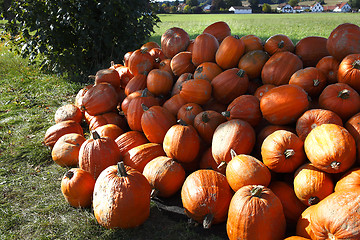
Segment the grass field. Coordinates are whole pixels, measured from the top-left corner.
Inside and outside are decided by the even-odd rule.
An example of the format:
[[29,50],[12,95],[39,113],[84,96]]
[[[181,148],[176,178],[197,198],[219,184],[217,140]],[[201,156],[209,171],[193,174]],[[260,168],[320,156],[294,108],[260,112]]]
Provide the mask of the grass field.
[[[57,108],[67,103],[72,103],[77,92],[82,86],[76,83],[69,82],[66,77],[62,77],[40,73],[36,66],[29,66],[27,61],[9,52],[4,43],[0,43],[0,239],[157,239],[226,239],[225,224],[214,226],[209,230],[204,230],[199,226],[188,224],[187,218],[182,215],[171,214],[152,206],[150,217],[143,225],[135,229],[125,230],[107,230],[98,225],[90,209],[76,209],[69,206],[65,201],[60,190],[60,181],[67,169],[60,167],[53,163],[49,149],[41,144],[47,128],[54,124],[53,116]],[[193,39],[204,30],[207,25],[220,20],[227,22],[231,28],[233,34],[241,35],[254,34],[265,40],[270,36],[279,33],[288,35],[295,43],[303,37],[314,35],[328,37],[332,29],[342,22],[350,22],[360,25],[360,14],[291,14],[259,15],[159,15],[162,21],[154,34],[149,40],[160,42],[161,35],[166,29],[176,26],[185,29]],[[174,203],[178,203],[178,198],[173,198]]]

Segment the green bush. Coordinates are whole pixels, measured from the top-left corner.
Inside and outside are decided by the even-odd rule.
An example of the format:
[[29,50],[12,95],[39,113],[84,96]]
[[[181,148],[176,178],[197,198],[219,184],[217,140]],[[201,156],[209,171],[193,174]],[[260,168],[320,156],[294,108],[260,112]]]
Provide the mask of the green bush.
[[32,62],[39,61],[42,69],[57,73],[67,73],[72,77],[86,76],[93,73],[102,68],[109,67],[111,61],[121,63],[125,53],[140,47],[154,31],[154,26],[160,21],[153,11],[153,5],[147,0],[109,0],[105,1],[91,0],[68,0],[64,1],[50,0],[45,1],[39,0],[23,0],[21,1],[13,1],[10,11],[16,17],[9,20],[5,30],[11,34],[12,49],[16,50],[24,57],[28,57]]

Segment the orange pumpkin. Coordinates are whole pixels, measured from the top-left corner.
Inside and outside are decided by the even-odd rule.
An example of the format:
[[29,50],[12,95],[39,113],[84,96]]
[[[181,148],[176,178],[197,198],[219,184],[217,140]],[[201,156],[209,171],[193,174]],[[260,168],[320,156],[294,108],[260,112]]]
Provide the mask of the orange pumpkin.
[[237,67],[239,61],[242,55],[244,54],[245,50],[245,46],[243,42],[240,38],[240,37],[236,35],[234,36],[228,36],[224,39],[223,40],[219,46],[216,52],[215,59],[216,62],[223,70],[232,68]]
[[301,69],[295,72],[291,77],[289,81],[289,84],[293,84],[299,86],[305,90],[308,94],[310,97],[314,98],[318,97],[326,86],[327,84],[327,79],[323,72],[320,70],[314,67],[306,67],[308,68]]
[[353,116],[345,123],[345,127],[353,137],[356,142],[359,143],[360,141],[360,113],[358,113]]
[[315,36],[309,36],[301,39],[295,46],[295,53],[298,57],[299,56],[303,63],[304,67],[315,67],[319,60],[329,55],[327,48],[326,49],[327,38]]
[[196,67],[200,65],[201,63],[206,62],[215,62],[215,58],[216,52],[217,51],[219,47],[219,43],[217,39],[212,35],[207,33],[202,33],[195,38],[194,44],[192,52],[192,61],[193,63]]
[[100,136],[101,137],[103,138],[106,137],[110,138],[114,140],[122,134],[124,133],[124,130],[122,129],[117,125],[110,123],[111,124],[106,124],[98,127],[95,129]]
[[182,106],[181,106],[177,114],[177,119],[184,121],[187,125],[191,125],[194,126],[194,120],[197,115],[201,112],[203,111],[202,107],[199,105],[195,103],[188,103]]
[[156,69],[152,69],[147,76],[146,81],[146,87],[149,91],[150,92],[156,96],[162,95],[163,96],[167,96],[170,92],[172,90],[173,84],[173,78],[170,73],[164,70]]
[[161,37],[161,48],[166,57],[170,59],[178,53],[185,50],[188,46],[190,42],[190,39],[188,34],[184,29],[177,27],[172,27],[164,32]]
[[51,148],[53,148],[58,139],[64,135],[70,133],[76,133],[82,135],[83,135],[83,130],[80,124],[72,120],[66,120],[68,121],[63,121],[55,124],[50,127],[46,130],[44,138],[43,143]]
[[184,52],[180,52],[174,56],[171,60],[170,65],[171,69],[175,76],[179,76],[183,74],[184,73],[193,73],[195,69],[195,67],[192,61],[192,53],[187,51],[182,51]]
[[95,77],[95,85],[101,83],[105,82],[110,84],[115,88],[121,87],[120,86],[121,82],[120,77],[118,73],[115,69],[116,68],[109,68],[105,69],[102,69],[97,71]]
[[81,146],[86,140],[84,136],[80,134],[76,133],[70,133],[64,135],[58,139],[53,148],[51,154],[52,158],[54,162],[61,166],[71,167],[75,167],[78,166],[79,160],[78,161],[79,151]]
[[211,80],[218,75],[223,71],[216,63],[212,62],[205,62],[201,64],[195,69],[193,77],[195,79],[204,79],[209,81],[209,82],[213,81]]
[[128,96],[132,93],[137,91],[142,90],[146,88],[147,78],[148,72],[142,72],[144,73],[140,73],[131,78],[125,87],[125,92],[126,96]]
[[146,49],[136,49],[131,55],[129,59],[128,66],[131,72],[134,76],[141,74],[147,73],[154,68],[154,60],[153,58]]
[[354,168],[353,168],[346,172],[336,183],[334,190],[335,191],[349,190],[350,191],[355,188],[358,188],[360,185],[360,168],[358,167]]
[[190,103],[196,103],[201,105],[206,103],[211,98],[212,94],[212,86],[210,82],[206,80],[202,79],[191,79],[182,83],[179,95],[187,102]]
[[264,50],[270,54],[270,55],[274,55],[275,53],[287,51],[292,52],[294,52],[295,48],[295,46],[291,39],[287,36],[283,34],[276,34],[274,35],[273,35],[267,39],[264,45]]
[[327,78],[327,82],[330,84],[336,83],[337,81],[338,70],[340,62],[332,56],[326,56],[319,60],[317,64],[316,63],[316,68],[320,69],[325,75]]
[[217,127],[222,123],[226,121],[226,119],[224,116],[217,112],[212,110],[207,110],[199,113],[195,116],[193,125],[199,134],[200,136],[206,143],[211,144],[213,135]]
[[207,33],[212,35],[217,39],[220,44],[226,37],[231,35],[231,30],[229,26],[226,22],[222,21],[218,21],[218,22],[213,23],[206,27],[203,31],[203,33]]
[[56,124],[62,121],[70,120],[74,120],[74,121],[79,123],[81,122],[83,118],[83,114],[80,109],[76,105],[72,104],[67,104],[60,107],[56,110],[54,118]]
[[358,92],[360,92],[360,84],[358,79],[360,78],[360,50],[359,53],[347,55],[340,63],[338,70],[338,82],[347,84],[353,88]]
[[143,133],[136,131],[129,131],[122,134],[118,137],[115,140],[116,143],[120,151],[121,158],[122,157],[131,149],[135,147],[143,144],[148,143],[148,141],[146,137],[145,137]]
[[250,79],[253,79],[258,78],[261,76],[261,72],[263,67],[267,61],[268,61],[269,57],[268,53],[262,50],[255,50],[245,53],[240,59],[237,66],[239,69],[243,69],[247,74]]
[[176,94],[164,102],[162,106],[172,113],[175,116],[177,116],[178,111],[181,107],[187,103],[187,102],[180,94]]
[[312,236],[310,222],[311,221],[310,217],[311,213],[316,206],[317,205],[310,205],[312,206],[308,206],[301,214],[297,222],[296,229],[296,235],[306,238],[311,239],[311,234]]
[[241,37],[242,41],[243,40],[245,47],[245,53],[256,50],[263,50],[263,45],[262,41],[258,36],[250,34],[251,35],[246,35]]
[[260,101],[261,99],[265,93],[269,91],[271,89],[275,87],[275,85],[271,84],[264,84],[262,85],[255,90],[254,94],[255,98],[256,96]]

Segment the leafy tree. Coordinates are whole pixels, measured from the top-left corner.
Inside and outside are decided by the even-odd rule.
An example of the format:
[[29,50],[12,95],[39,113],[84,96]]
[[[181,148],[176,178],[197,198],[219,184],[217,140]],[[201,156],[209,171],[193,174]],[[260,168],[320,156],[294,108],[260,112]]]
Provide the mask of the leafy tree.
[[222,8],[226,8],[226,4],[224,0],[212,0],[212,4],[210,5],[212,5],[211,10],[218,10]]
[[186,5],[189,5],[191,7],[198,6],[199,4],[198,0],[186,0]]
[[356,9],[360,9],[360,0],[349,0],[349,5],[352,7],[350,8]]
[[105,1],[93,0],[73,0],[69,1],[47,0],[21,0],[12,2],[11,11],[16,17],[8,22],[5,28],[13,37],[11,41],[22,56],[33,60],[42,59],[41,65],[42,69],[60,73],[69,73],[73,76],[87,76],[94,73],[99,69],[108,67],[111,61],[121,63],[125,53],[140,47],[154,31],[154,27],[160,20],[154,13],[152,4],[147,0],[109,0]]
[[191,6],[187,5],[185,5],[183,9],[183,12],[186,13],[191,13]]
[[174,6],[177,7],[179,6],[179,0],[175,0],[177,1],[174,1]]
[[253,13],[256,13],[261,11],[261,8],[257,5],[259,5],[259,0],[249,0],[250,5],[250,9],[251,8]]
[[300,0],[289,0],[288,4],[293,7],[297,5],[298,5],[299,1]]
[[242,6],[242,1],[240,0],[224,0],[225,3],[227,8],[230,8],[232,6]]
[[266,13],[271,13],[271,7],[268,3],[264,3],[262,9],[263,12]]

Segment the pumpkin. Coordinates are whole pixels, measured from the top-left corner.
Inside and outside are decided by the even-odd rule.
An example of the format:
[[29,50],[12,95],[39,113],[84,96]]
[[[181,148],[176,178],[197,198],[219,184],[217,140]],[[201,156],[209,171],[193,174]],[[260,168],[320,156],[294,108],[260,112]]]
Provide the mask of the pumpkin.
[[343,191],[335,192],[330,195],[317,204],[317,205],[311,213],[310,217],[311,221],[310,222],[312,233],[312,239],[345,239],[354,240],[360,238],[360,232],[358,231],[360,227],[359,217],[360,207],[360,191],[358,187],[349,191]]
[[206,80],[202,79],[190,79],[190,80],[183,82],[180,89],[180,95],[186,102],[191,103],[204,104],[211,98],[212,94],[212,86],[210,82]]
[[161,37],[161,48],[166,57],[170,59],[178,53],[184,51],[188,46],[190,42],[190,38],[188,34],[184,29],[177,27],[172,27],[164,32]]
[[295,48],[295,46],[291,39],[287,36],[283,34],[276,34],[271,36],[266,40],[266,41],[264,45],[264,50],[270,54],[270,55],[274,55],[275,53],[287,51],[290,52],[294,52]]
[[275,85],[271,84],[264,84],[262,85],[255,90],[254,94],[255,98],[256,96],[260,101],[261,99],[265,93],[269,91],[271,89],[275,87]]
[[244,54],[245,50],[245,46],[243,42],[240,38],[240,37],[236,35],[234,36],[228,36],[222,41],[217,50],[215,56],[215,61],[223,70],[232,68],[237,67],[239,61],[242,55]]
[[181,163],[189,163],[195,160],[200,150],[200,138],[195,128],[191,125],[187,125],[182,120],[179,124],[174,125],[166,132],[163,143],[163,148],[167,156],[174,159]]
[[243,120],[239,119],[232,119],[221,124],[217,127],[213,135],[212,144],[212,154],[215,160],[219,164],[223,163],[228,163],[232,159],[230,151],[232,149],[238,154],[250,154],[255,144],[256,137],[255,132],[253,128],[249,123]]
[[229,104],[227,110],[221,114],[227,118],[227,120],[234,119],[241,119],[246,121],[253,127],[257,126],[260,122],[262,119],[262,114],[260,108],[260,102],[258,98],[252,95],[241,95],[235,99]]
[[199,168],[202,169],[211,169],[216,171],[225,175],[226,173],[226,168],[218,168],[218,164],[214,159],[212,155],[212,151],[210,146],[209,148],[206,149],[201,156],[199,163]]
[[211,82],[213,94],[213,97],[219,102],[224,104],[228,104],[240,95],[245,94],[248,89],[249,81],[248,77],[244,70],[236,68],[231,68],[233,69],[228,69],[224,71],[215,77],[213,79]]
[[170,92],[172,90],[173,84],[173,79],[172,75],[168,72],[164,70],[156,69],[152,69],[147,76],[146,83],[146,87],[149,91],[150,92],[156,96],[162,95],[163,96],[167,96]]
[[320,70],[314,67],[306,67],[308,68],[301,69],[295,72],[291,77],[289,81],[289,84],[293,84],[299,86],[305,90],[308,94],[310,97],[314,98],[318,97],[326,86],[327,84],[327,79],[323,72]]
[[197,131],[202,140],[204,140],[207,144],[211,144],[213,135],[217,127],[222,123],[226,121],[225,117],[219,113],[213,110],[207,110],[199,113],[195,116],[193,124],[194,127]]
[[116,68],[108,68],[106,69],[102,69],[97,71],[95,77],[95,85],[103,82],[111,84],[114,88],[116,88],[120,87],[121,83],[120,77],[118,72],[114,69]]
[[211,82],[213,78],[220,74],[223,70],[220,67],[220,66],[213,62],[205,62],[196,67],[193,77],[195,79],[204,79],[210,82]]
[[173,57],[170,62],[170,65],[171,69],[175,76],[179,76],[184,73],[193,73],[195,69],[195,67],[193,63],[192,62],[192,53],[187,51],[183,51],[185,52],[180,52]]
[[99,127],[108,124],[114,124],[120,127],[124,131],[128,129],[128,126],[125,118],[116,111],[112,111],[114,112],[109,112],[94,116],[92,116],[88,115],[89,125],[89,129],[90,131],[94,130]]
[[343,172],[347,170],[352,166],[356,159],[356,147],[354,138],[351,135],[344,127],[334,124],[322,124],[311,131],[307,136],[304,142],[304,146],[305,152],[308,158],[313,165],[317,168],[323,171],[330,173],[336,173]]
[[[144,90],[140,90],[133,92],[129,94],[129,95],[125,97],[123,101],[121,103],[121,107],[120,107],[123,114],[126,116],[127,114],[128,107],[132,99],[134,99],[136,97],[141,96],[141,95],[143,91]],[[148,94],[152,95],[153,94],[149,92]]]
[[118,72],[120,79],[120,86],[121,88],[125,88],[127,84],[134,76],[131,72],[129,68],[124,66],[114,69]]
[[330,34],[327,41],[326,46],[329,53],[339,61],[340,61],[345,57],[350,54],[360,53],[360,47],[359,43],[360,39],[360,27],[355,24],[349,23],[343,23],[334,28]]
[[231,30],[229,26],[226,22],[222,21],[217,21],[219,22],[215,22],[207,26],[203,31],[203,33],[207,33],[212,35],[217,39],[220,44],[226,37],[231,35]]
[[340,116],[344,122],[354,115],[360,111],[360,97],[359,93],[347,84],[345,83],[334,83],[336,84],[331,84],[326,87],[321,93],[319,97],[319,106],[324,109],[330,110],[334,112]]
[[131,55],[129,59],[128,64],[129,69],[134,76],[141,74],[147,73],[154,68],[154,60],[153,58],[146,49],[136,49]]
[[182,106],[187,103],[185,99],[179,94],[176,94],[164,102],[162,106],[172,113],[176,117],[179,110],[181,107]]
[[327,38],[316,36],[309,36],[303,38],[299,41],[297,43],[295,46],[295,54],[300,57],[303,63],[304,67],[315,67],[319,60],[329,55],[327,48],[326,49]]
[[74,105],[78,107],[81,111],[85,111],[81,109],[81,102],[84,95],[87,91],[93,87],[93,84],[88,84],[90,85],[87,85],[78,91],[77,95],[76,96],[74,101]]
[[153,57],[154,61],[154,68],[158,69],[160,66],[160,62],[164,60],[165,58],[166,60],[166,57],[161,48],[151,48],[153,49],[149,50],[149,54]]
[[210,228],[212,224],[217,224],[226,221],[228,209],[233,193],[226,179],[225,175],[222,174],[213,170],[197,170],[189,175],[185,180],[181,190],[181,200],[186,213],[189,217],[197,222],[202,223],[205,229]]
[[248,185],[241,188],[236,192],[231,200],[229,207],[227,223],[226,225],[227,235],[230,240],[241,239],[257,239],[280,240],[284,239],[286,227],[286,222],[281,202],[279,199],[270,189],[260,185]]
[[62,136],[58,139],[53,148],[51,152],[52,160],[60,166],[67,167],[74,167],[78,166],[79,160],[78,161],[79,151],[81,146],[86,140],[84,136],[80,134],[76,133],[70,133]]
[[261,72],[263,67],[267,61],[268,61],[269,57],[268,53],[262,50],[254,50],[248,52],[242,56],[238,62],[238,63],[237,67],[244,70],[250,79],[253,79],[258,78],[261,76]]
[[357,143],[360,142],[360,113],[358,113],[353,116],[345,123],[345,127],[353,137],[354,139]]
[[195,38],[194,44],[192,52],[192,61],[193,63],[196,67],[200,65],[201,63],[206,62],[216,62],[215,58],[216,52],[217,51],[219,47],[219,43],[217,39],[212,35],[207,33],[202,33]]
[[148,72],[144,72],[136,75],[135,74],[133,78],[129,79],[131,80],[126,84],[125,88],[125,92],[126,96],[128,96],[132,93],[137,91],[142,90],[146,88]]
[[277,130],[266,137],[262,144],[261,149],[261,154],[263,162],[269,169],[275,172],[284,173],[290,173],[295,171],[299,166],[305,162],[306,158],[303,148],[303,141],[295,134],[289,131],[283,130]]
[[188,103],[180,107],[177,114],[177,119],[184,121],[187,125],[191,125],[194,126],[194,120],[197,115],[201,112],[203,111],[202,107],[199,105],[195,103]]
[[118,125],[110,123],[111,124],[106,124],[98,127],[95,129],[98,134],[103,138],[106,137],[110,138],[114,140],[122,134],[124,133],[124,130],[119,127]]
[[177,79],[174,85],[173,86],[171,93],[171,96],[173,96],[180,93],[181,87],[181,86],[184,82],[194,78],[192,73],[184,73],[180,75]]
[[310,222],[311,221],[310,216],[311,213],[316,206],[317,205],[310,205],[312,206],[308,206],[301,214],[297,222],[296,227],[296,235],[306,238],[311,239],[311,234],[312,236]]
[[237,155],[235,151],[231,150],[232,158],[228,163],[226,167],[226,176],[228,183],[235,193],[237,191],[242,187],[248,185],[262,185],[266,187],[268,186],[271,180],[271,174],[268,168],[260,161],[254,157],[246,154],[241,154]]
[[245,47],[245,53],[256,50],[263,50],[263,45],[262,41],[259,37],[255,35],[250,34],[248,35],[242,36],[241,39],[243,40]]
[[127,152],[131,149],[135,147],[143,144],[148,143],[148,141],[144,134],[140,132],[136,131],[129,131],[122,134],[118,137],[115,140],[115,142],[119,148],[121,157],[123,157],[125,154]]
[[169,197],[173,196],[176,192],[180,190],[185,180],[185,171],[183,167],[179,163],[168,157],[164,156],[160,156],[155,158],[146,164],[143,170],[143,175],[148,179],[149,183],[153,190],[152,197],[156,196],[163,197]]
[[50,147],[50,148],[54,148],[53,147],[59,138],[66,134],[71,133],[76,133],[82,135],[83,135],[83,130],[80,124],[72,120],[66,120],[68,121],[63,121],[55,124],[50,127],[46,130],[43,142],[43,144]]
[[291,236],[284,239],[285,240],[309,240],[309,238],[299,237],[301,236]]
[[115,89],[111,84],[107,83],[101,83],[95,85],[87,91],[81,99],[81,105],[80,109],[87,112],[91,115],[98,115],[115,109],[118,103],[118,97],[117,93]]
[[325,75],[327,78],[328,85],[329,84],[337,83],[337,80],[338,70],[340,62],[332,56],[326,56],[319,60],[317,64],[316,63],[316,68],[320,69]]
[[309,106],[309,102],[307,93],[301,88],[299,86],[287,84],[287,85],[278,86],[271,89],[266,93],[263,96],[260,101],[260,109],[264,118],[272,124],[277,125],[284,125],[296,122],[297,119],[307,110]]
[[81,146],[79,153],[79,167],[84,170],[89,172],[96,180],[100,174],[103,170],[109,166],[116,164],[117,162],[121,160],[121,157],[119,149],[116,144],[115,141],[109,138],[101,138],[96,131],[92,131],[92,137],[84,142]]
[[133,52],[134,51],[128,51],[130,52],[126,52],[123,57],[123,62],[125,67],[128,67],[129,65],[129,59],[131,55]]
[[347,55],[340,63],[338,70],[338,82],[347,84],[353,88],[358,92],[360,92],[360,84],[358,79],[360,78],[360,50],[359,53]]
[[303,68],[303,64],[300,58],[296,55],[290,52],[286,51],[284,52],[280,52],[272,55],[264,65],[261,72],[261,77],[263,84],[271,84],[279,86],[280,85],[288,84],[291,77],[295,72]]
[[115,165],[110,166],[104,170],[97,180],[95,184],[93,196],[93,209],[95,217],[99,224],[107,229],[122,228],[134,228],[144,223],[148,218],[150,214],[150,198],[151,188],[146,178],[139,172],[127,166],[124,166],[122,162]]
[[310,109],[305,112],[297,119],[296,126],[296,132],[299,137],[304,142],[306,137],[312,129],[325,123],[332,123],[341,126],[343,125],[342,120],[337,114],[329,110],[321,109]]
[[171,65],[171,59],[165,59],[161,61],[159,65],[159,69],[162,70],[168,71],[173,77],[175,77],[173,72],[172,71],[170,63]]
[[360,168],[358,167],[354,168],[353,168],[348,171],[337,181],[335,186],[334,191],[339,191],[346,190],[350,191],[355,188],[358,188],[360,185]]
[[161,106],[153,106],[149,108],[143,105],[144,112],[141,118],[141,124],[142,130],[146,137],[150,142],[157,143],[161,144],[162,143],[166,133],[170,127],[176,124],[176,118],[165,108]]
[[79,108],[76,105],[72,104],[67,104],[60,107],[56,110],[54,118],[56,124],[62,121],[70,120],[74,120],[74,121],[79,123],[81,122],[83,118],[83,114]]
[[159,44],[153,41],[150,41],[145,43],[139,48],[141,49],[145,49],[150,52],[153,48],[158,48],[158,49],[160,48]]
[[66,172],[61,181],[61,191],[65,199],[71,206],[79,208],[86,208],[91,206],[92,202],[92,197],[95,183],[95,179],[90,173],[79,168],[72,168]]

